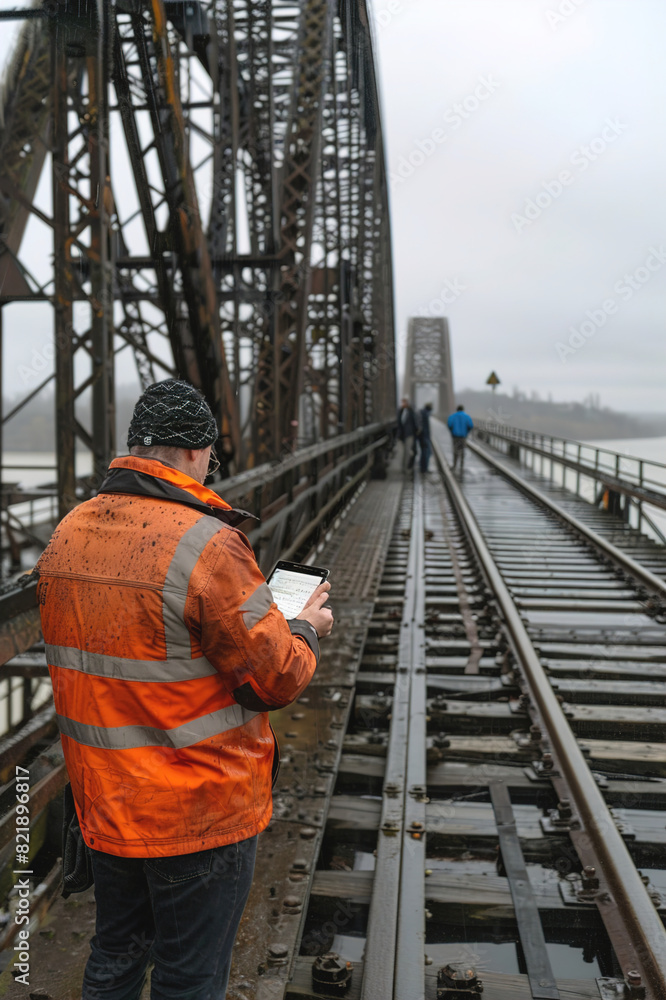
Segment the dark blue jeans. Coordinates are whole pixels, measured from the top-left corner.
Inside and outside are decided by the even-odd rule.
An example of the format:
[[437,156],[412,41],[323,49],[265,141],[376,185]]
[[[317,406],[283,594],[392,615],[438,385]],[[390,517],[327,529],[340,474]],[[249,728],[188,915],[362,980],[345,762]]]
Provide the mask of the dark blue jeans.
[[82,1000],[139,1000],[150,962],[154,962],[151,980],[151,1000],[225,1000],[232,949],[253,876],[257,840],[256,836],[245,841],[196,853],[162,858],[135,859],[118,857],[92,850],[97,910],[96,931],[84,976]]
[[420,472],[425,473],[428,471],[429,461],[431,453],[431,445],[430,438],[419,438],[420,454]]

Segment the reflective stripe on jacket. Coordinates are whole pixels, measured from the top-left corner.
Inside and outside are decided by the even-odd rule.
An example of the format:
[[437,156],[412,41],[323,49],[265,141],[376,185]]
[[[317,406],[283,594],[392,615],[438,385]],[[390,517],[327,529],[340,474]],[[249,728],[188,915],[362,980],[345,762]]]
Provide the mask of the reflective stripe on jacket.
[[189,853],[252,837],[267,826],[272,811],[271,778],[274,744],[266,710],[285,706],[298,697],[310,681],[316,665],[316,634],[305,621],[289,625],[274,603],[244,534],[203,511],[206,504],[233,520],[231,508],[214,493],[183,474],[156,461],[131,457],[114,460],[112,470],[129,470],[155,484],[149,495],[106,491],[77,507],[61,522],[38,563],[41,619],[63,748],[84,838],[92,848],[120,856],[145,857]]

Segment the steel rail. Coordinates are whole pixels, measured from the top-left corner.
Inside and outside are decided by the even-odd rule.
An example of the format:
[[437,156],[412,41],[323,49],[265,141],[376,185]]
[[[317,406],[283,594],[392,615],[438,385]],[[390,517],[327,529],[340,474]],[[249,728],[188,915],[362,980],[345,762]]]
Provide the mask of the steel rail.
[[[414,600],[407,632],[411,641],[409,672],[408,714],[409,726],[407,738],[401,859],[394,990],[395,1000],[425,1000],[425,929],[426,809],[426,758],[427,704],[425,619],[426,611],[425,518],[423,491],[415,486],[413,497],[412,526],[412,543],[415,549],[414,580]],[[400,663],[397,676],[400,682]]]
[[[666,930],[640,876],[553,690],[505,582],[492,556],[474,516],[445,459],[439,442],[433,437],[433,449],[450,495],[500,610],[534,702],[539,709],[560,770],[568,785],[571,797],[588,839],[600,862],[600,867],[613,898],[623,931],[635,954],[635,964],[630,967],[624,950],[623,972],[625,976],[636,967],[652,991],[650,1000],[662,1000],[666,995]],[[599,911],[612,939],[609,907],[599,900]]]
[[405,823],[406,789],[410,732],[410,710],[411,680],[414,667],[414,640],[415,622],[418,616],[423,541],[422,520],[415,515],[420,500],[414,488],[410,527],[410,539],[405,590],[392,703],[391,721],[386,752],[386,763],[375,872],[369,911],[361,994],[361,1000],[391,1000],[395,995],[402,862],[405,843]]
[[469,442],[468,446],[472,451],[498,471],[515,486],[538,503],[553,512],[559,519],[567,524],[599,550],[614,561],[624,570],[634,576],[647,589],[666,599],[666,581],[657,576],[626,553],[594,531],[573,515],[566,511],[541,491],[501,463],[475,442]]

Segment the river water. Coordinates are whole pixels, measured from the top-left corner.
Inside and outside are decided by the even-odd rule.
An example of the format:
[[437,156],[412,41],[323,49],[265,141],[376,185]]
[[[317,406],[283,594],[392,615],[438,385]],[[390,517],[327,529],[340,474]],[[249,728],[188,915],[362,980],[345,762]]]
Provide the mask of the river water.
[[[581,461],[586,464],[595,464],[595,450],[599,450],[598,461],[600,467],[621,478],[636,481],[642,471],[644,485],[663,491],[666,489],[666,436],[645,438],[601,440],[589,440],[581,442],[584,446],[581,453]],[[666,537],[666,511],[646,504],[644,508],[645,513]],[[600,487],[593,480],[584,478],[581,482],[581,496],[592,502]],[[566,484],[569,489],[575,489],[576,474],[569,470],[566,474]],[[555,466],[553,478],[556,483],[563,484],[563,471]],[[577,458],[575,446],[568,446],[567,456],[573,459]],[[645,521],[642,528],[653,537],[657,537]],[[637,512],[633,509],[631,524],[637,524]],[[663,463],[663,467],[651,463]]]
[[[46,452],[11,452],[4,452],[3,474],[2,478],[4,483],[17,483],[23,487],[34,487],[55,482],[56,475],[55,454]],[[92,471],[91,455],[87,452],[76,455],[76,475],[87,475]]]
[[635,459],[639,459],[666,464],[666,437],[653,437],[649,438],[626,439],[597,441],[585,441],[586,444],[629,456]]
[[[623,456],[619,462],[619,474],[633,478],[638,473],[638,461],[664,463],[664,469],[650,465],[644,466],[644,475],[654,482],[646,484],[666,487],[666,437],[626,439],[581,442],[585,445],[582,456],[584,462],[594,462],[594,449],[600,449],[600,464],[610,471],[615,471],[615,452]],[[33,487],[55,482],[55,456],[50,452],[5,452],[4,460],[3,483],[17,483],[24,487]],[[90,453],[77,454],[76,465],[77,476],[91,473]],[[646,511],[666,535],[666,512],[647,507]],[[596,488],[591,481],[582,485],[581,491],[587,500],[592,500]],[[32,510],[36,514],[41,505],[46,511],[48,503],[37,501]],[[556,482],[562,482],[561,470],[556,468],[554,478]],[[568,473],[567,484],[571,489],[575,477],[573,473]],[[27,511],[15,508],[15,513],[21,515]],[[575,457],[573,448],[566,451],[571,457]]]

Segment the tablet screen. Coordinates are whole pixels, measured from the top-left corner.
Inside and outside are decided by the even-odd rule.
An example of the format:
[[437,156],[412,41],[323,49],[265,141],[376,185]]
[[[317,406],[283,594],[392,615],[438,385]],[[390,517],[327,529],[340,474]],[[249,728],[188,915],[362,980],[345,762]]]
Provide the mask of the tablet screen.
[[296,618],[302,610],[315,589],[325,580],[328,574],[328,570],[283,561],[279,561],[267,581],[278,609],[282,612],[287,619]]

